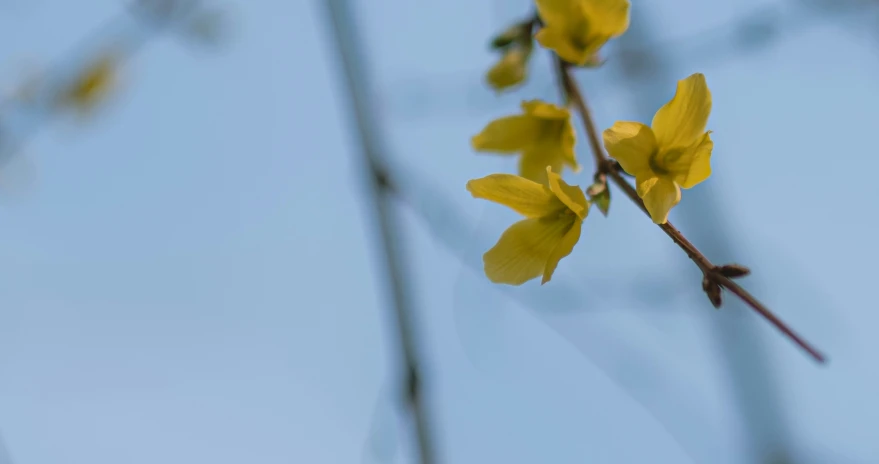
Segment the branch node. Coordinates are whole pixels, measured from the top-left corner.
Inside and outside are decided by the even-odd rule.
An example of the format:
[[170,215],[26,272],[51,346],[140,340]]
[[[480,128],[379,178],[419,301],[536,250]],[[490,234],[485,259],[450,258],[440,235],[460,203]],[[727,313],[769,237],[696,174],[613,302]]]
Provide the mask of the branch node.
[[409,365],[406,374],[406,387],[407,401],[411,404],[418,404],[421,387],[420,377],[418,374],[417,368],[413,365]]
[[709,300],[716,309],[720,309],[722,305],[722,287],[707,273],[703,276],[702,287],[706,294]]
[[611,159],[612,160],[608,160],[608,165],[605,169],[609,172],[615,172],[627,177],[634,177],[628,173],[624,170],[619,162]]

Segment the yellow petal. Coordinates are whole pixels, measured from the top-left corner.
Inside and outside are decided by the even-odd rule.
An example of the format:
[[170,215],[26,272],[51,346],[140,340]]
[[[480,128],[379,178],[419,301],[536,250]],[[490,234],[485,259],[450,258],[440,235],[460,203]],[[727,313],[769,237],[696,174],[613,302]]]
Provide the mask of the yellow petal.
[[520,176],[546,186],[548,186],[547,169],[549,165],[554,172],[561,172],[564,164],[563,159],[557,156],[544,156],[545,151],[535,150],[525,150],[519,160],[519,174]]
[[650,170],[649,161],[650,157],[657,149],[657,144],[652,130],[646,125],[636,122],[618,121],[610,128],[603,132],[604,145],[608,152],[609,156],[617,160],[626,172],[636,177],[649,175]]
[[628,29],[630,16],[629,12],[630,4],[628,0],[590,0],[583,3],[588,18],[588,22],[590,29],[589,33],[592,35],[611,38],[620,36]]
[[570,120],[570,111],[566,108],[539,100],[529,100],[521,102],[521,107],[524,113],[541,119],[552,120]]
[[[539,30],[535,36],[535,40],[541,45],[546,48],[552,50],[561,58],[565,61],[578,65],[582,65],[590,61],[600,45],[596,47],[594,43],[590,43],[586,38],[582,29],[571,29],[562,25],[547,25]],[[583,21],[584,28],[586,23]]]
[[471,139],[471,143],[474,150],[502,153],[515,153],[533,144],[541,133],[541,121],[529,115],[518,115],[500,118],[491,122],[478,134]]
[[533,149],[540,150],[544,150],[549,153],[558,158],[566,165],[576,172],[580,171],[580,167],[577,161],[575,152],[576,138],[576,133],[568,110],[550,105],[552,107],[544,107],[532,114],[548,119],[552,111],[563,112],[564,117],[558,118],[552,122],[548,122],[544,124],[540,139]]
[[574,17],[583,17],[583,2],[580,0],[535,0],[535,4],[540,17],[545,25],[562,25],[570,22]]
[[567,256],[572,252],[574,247],[579,240],[581,233],[582,220],[577,218],[572,226],[553,250],[549,257],[545,266],[541,284],[544,284],[550,280],[560,260]]
[[586,199],[584,192],[578,187],[572,186],[563,181],[560,175],[552,171],[548,165],[546,172],[549,182],[549,187],[551,191],[564,205],[581,219],[584,219],[588,213],[589,203]]
[[696,73],[678,82],[675,95],[670,101],[657,111],[652,122],[652,127],[660,148],[664,150],[678,148],[690,147],[699,140],[705,131],[712,104],[711,94],[703,74]]
[[637,190],[638,195],[642,198],[644,204],[654,223],[659,224],[666,223],[669,212],[681,200],[681,192],[679,186],[671,180],[663,177],[650,177],[645,179],[640,179],[636,178]]
[[487,73],[486,79],[490,86],[497,90],[507,89],[516,86],[524,81],[527,73],[527,61],[528,55],[527,51],[518,47],[514,47],[504,54],[502,58]]
[[[569,116],[564,122],[560,132],[560,138],[559,143],[560,155],[564,163],[570,167],[575,172],[579,172],[581,168],[577,161],[575,152],[576,136],[576,131]],[[558,169],[554,172],[560,172]]]
[[546,216],[539,218],[525,219],[514,224],[503,233],[496,245],[483,255],[485,275],[493,282],[514,285],[520,285],[545,273],[550,257],[572,227],[575,221],[573,216],[561,219],[556,216]]
[[536,0],[536,4],[544,25],[534,37],[543,46],[554,51],[564,60],[579,66],[596,65],[597,59],[596,54],[609,38],[616,37],[625,32],[629,25],[629,0]]
[[682,188],[689,189],[707,179],[711,173],[710,159],[713,147],[713,142],[710,137],[711,131],[707,131],[697,143],[692,146],[677,152],[677,156],[673,159],[667,155],[659,160],[672,176],[675,182],[679,184]]
[[564,205],[547,187],[535,182],[518,176],[507,174],[494,174],[478,179],[471,180],[467,184],[467,188],[473,197],[489,200],[506,206],[527,217],[540,217],[564,209]]
[[575,172],[579,172],[582,168],[577,162],[574,150],[575,141],[574,128],[568,121],[555,127],[546,124],[541,138],[536,141],[534,145],[522,151],[522,157],[520,161],[520,175],[546,185],[546,167],[551,165],[553,172],[561,172],[565,165]]

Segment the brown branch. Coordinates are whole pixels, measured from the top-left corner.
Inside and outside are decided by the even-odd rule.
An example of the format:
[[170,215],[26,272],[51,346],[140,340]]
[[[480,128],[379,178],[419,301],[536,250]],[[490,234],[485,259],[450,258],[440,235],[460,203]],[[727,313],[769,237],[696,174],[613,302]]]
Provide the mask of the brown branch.
[[[730,278],[746,275],[749,271],[745,268],[738,265],[716,266],[701,252],[677,229],[669,222],[658,225],[687,255],[704,273],[703,288],[714,306],[719,308],[722,302],[720,289],[724,288],[737,297],[763,317],[805,351],[819,363],[827,362],[825,356],[794,331],[751,294]],[[609,158],[603,149],[595,123],[589,110],[584,96],[572,75],[569,65],[563,62],[559,57],[554,56],[560,82],[567,97],[581,116],[596,165],[595,180],[608,177],[644,212],[650,216],[636,190],[621,173],[619,164]]]

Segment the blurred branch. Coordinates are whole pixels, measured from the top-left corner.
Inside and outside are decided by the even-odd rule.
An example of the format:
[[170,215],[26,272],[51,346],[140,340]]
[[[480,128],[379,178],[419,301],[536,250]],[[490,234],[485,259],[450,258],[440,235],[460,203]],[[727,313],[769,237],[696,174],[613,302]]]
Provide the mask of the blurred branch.
[[415,429],[417,450],[421,464],[433,464],[436,460],[434,445],[422,389],[422,364],[416,349],[414,329],[412,321],[412,307],[404,277],[398,246],[401,242],[397,236],[398,226],[393,215],[391,196],[394,190],[380,157],[381,150],[378,133],[371,124],[373,110],[366,81],[368,77],[365,68],[359,61],[362,54],[357,48],[358,41],[356,24],[352,18],[349,6],[345,0],[331,0],[326,3],[328,20],[345,81],[347,95],[361,143],[360,164],[369,186],[370,200],[374,209],[374,217],[378,231],[379,248],[384,259],[383,266],[389,286],[392,316],[395,320],[400,352],[402,356],[404,403],[410,411]]

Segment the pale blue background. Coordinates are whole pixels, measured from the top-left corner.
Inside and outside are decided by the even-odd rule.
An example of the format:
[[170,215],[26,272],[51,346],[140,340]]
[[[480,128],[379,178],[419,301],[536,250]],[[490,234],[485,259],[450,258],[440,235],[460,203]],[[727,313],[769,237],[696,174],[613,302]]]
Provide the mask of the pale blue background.
[[[794,1],[636,1],[637,21],[647,21],[668,68],[646,84],[666,93],[633,106],[633,90],[611,66],[584,74],[583,85],[602,128],[619,119],[641,119],[673,94],[675,80],[703,71],[713,92],[714,177],[688,193],[671,216],[700,246],[713,247],[706,231],[723,220],[734,247],[732,259],[748,264],[756,274],[743,283],[832,358],[821,368],[751,313],[778,394],[761,405],[735,403],[735,386],[759,374],[730,374],[709,323],[745,311],[734,304],[717,314],[699,292],[699,275],[678,249],[622,197],[615,198],[610,219],[590,215],[579,245],[544,288],[532,283],[511,292],[489,284],[479,271],[479,257],[516,215],[470,198],[463,186],[471,178],[514,169],[512,159],[472,154],[468,138],[491,119],[514,111],[522,98],[557,99],[545,55],[535,58],[532,83],[514,95],[495,98],[481,84],[482,74],[495,58],[484,47],[492,32],[528,13],[528,1],[447,1],[359,0],[358,13],[373,76],[383,104],[377,114],[412,203],[431,213],[427,223],[410,207],[402,208],[406,249],[426,365],[427,393],[444,463],[750,463],[746,417],[756,413],[783,418],[761,435],[805,463],[879,463],[879,380],[876,299],[876,128],[879,118],[875,27],[879,10],[862,1],[851,15],[806,15]],[[169,34],[148,43],[124,68],[124,85],[111,103],[87,126],[67,117],[49,123],[21,154],[34,163],[38,180],[25,194],[7,195],[0,206],[0,423],[6,450],[0,464],[412,462],[407,427],[396,419],[393,348],[361,178],[350,157],[356,148],[320,1],[251,0],[225,4],[232,18],[228,44],[216,53]],[[11,84],[27,62],[77,64],[132,27],[124,21],[107,30],[103,26],[123,13],[120,0],[10,2],[0,10],[3,84]],[[780,6],[782,35],[757,50],[736,53],[729,43],[736,31],[719,28],[766,4]],[[577,153],[588,168],[569,182],[587,183],[589,154],[582,142]],[[717,194],[713,213],[695,209],[707,194]]]

